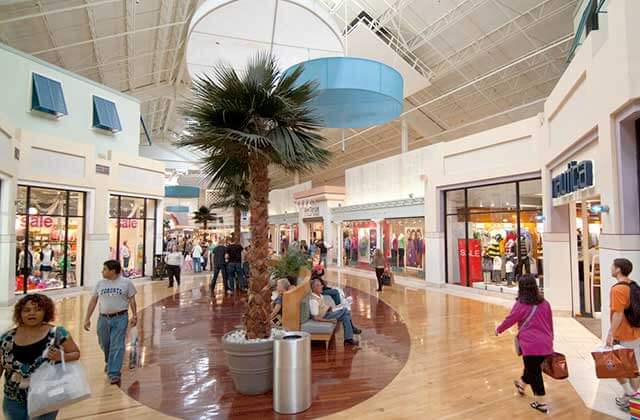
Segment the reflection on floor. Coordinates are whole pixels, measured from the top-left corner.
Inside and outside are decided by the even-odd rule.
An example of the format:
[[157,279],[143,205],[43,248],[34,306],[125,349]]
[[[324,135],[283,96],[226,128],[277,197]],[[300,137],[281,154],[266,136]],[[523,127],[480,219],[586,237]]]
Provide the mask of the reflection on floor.
[[[352,354],[342,352],[342,343],[338,342],[335,357],[331,354],[319,362],[326,375],[316,385],[325,391],[330,383],[329,399],[351,407],[327,416],[334,419],[534,419],[543,417],[529,408],[530,397],[522,398],[515,395],[512,380],[521,374],[521,361],[513,354],[512,336],[494,337],[495,324],[509,312],[504,306],[456,296],[442,290],[406,288],[398,285],[386,289],[379,295],[382,301],[396,312],[378,309],[379,304],[372,296],[376,295],[374,277],[329,272],[328,280],[354,290],[359,323],[366,328],[363,338],[363,349]],[[188,413],[191,406],[204,403],[199,391],[222,393],[228,386],[221,377],[209,374],[225,370],[214,352],[219,343],[212,331],[223,330],[239,323],[238,312],[223,310],[228,305],[217,302],[208,306],[202,291],[206,276],[185,279],[178,296],[162,282],[149,282],[139,287],[138,304],[143,310],[144,346],[141,357],[144,368],[127,372],[122,389],[107,384],[102,371],[103,360],[94,331],[88,334],[81,331],[82,316],[88,302],[88,293],[58,302],[59,322],[67,326],[82,350],[82,362],[87,369],[93,397],[62,411],[58,419],[143,419],[156,420],[173,417],[162,412],[180,416],[178,409]],[[547,378],[546,383],[553,418],[573,420],[611,418],[587,409],[568,381],[554,381]],[[224,394],[217,403],[210,400],[198,418],[206,419],[213,412],[238,414],[254,409],[252,399],[238,399],[235,407],[233,394]],[[343,387],[344,382],[359,375],[364,383],[351,383],[371,398],[365,399]],[[313,408],[312,415],[302,414],[299,418],[314,417],[334,410],[330,404]],[[402,324],[406,326],[410,345],[407,363],[402,362],[406,357]],[[392,371],[399,367],[401,371],[380,391],[380,385],[388,382]],[[177,401],[174,408],[165,408],[172,401]],[[358,399],[354,405],[348,402],[351,398]],[[561,352],[565,343],[558,340]],[[130,397],[127,393],[134,395],[142,402]],[[181,340],[190,345],[179,345]]]
[[[185,419],[238,418],[274,418],[271,393],[259,396],[244,396],[235,392],[221,345],[221,337],[239,323],[246,305],[246,293],[233,296],[225,295],[220,288],[213,302],[206,288],[199,287],[163,299],[144,309],[141,313],[139,331],[144,351],[142,366],[125,374],[123,378],[123,390],[136,400],[163,413]],[[400,318],[387,304],[364,292],[347,288],[346,292],[355,298],[352,310],[354,323],[363,330],[360,347],[345,347],[339,339],[327,350],[322,342],[313,345],[312,352],[313,378],[313,404],[304,416],[318,417],[351,407],[373,396],[391,382],[405,364],[409,356],[410,340],[407,330]]]

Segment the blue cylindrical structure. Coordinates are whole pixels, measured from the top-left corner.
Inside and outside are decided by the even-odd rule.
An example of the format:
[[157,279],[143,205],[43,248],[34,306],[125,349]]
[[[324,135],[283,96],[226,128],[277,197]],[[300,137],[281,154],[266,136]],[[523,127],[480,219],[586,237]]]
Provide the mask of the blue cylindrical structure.
[[398,117],[402,113],[403,99],[403,79],[400,73],[386,64],[367,59],[351,57],[330,57],[311,60],[293,66],[286,70],[285,75],[290,73],[299,66],[303,66],[303,72],[298,80],[299,84],[309,81],[317,81],[318,95],[313,99],[312,104],[325,127],[338,128],[359,128],[386,123]]

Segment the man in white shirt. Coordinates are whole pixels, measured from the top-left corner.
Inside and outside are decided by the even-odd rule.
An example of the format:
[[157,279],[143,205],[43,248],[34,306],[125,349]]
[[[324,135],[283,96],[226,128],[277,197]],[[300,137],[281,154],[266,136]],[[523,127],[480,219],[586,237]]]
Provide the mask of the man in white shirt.
[[324,300],[322,294],[323,286],[321,280],[316,278],[312,280],[311,288],[312,292],[309,301],[310,312],[312,319],[318,322],[327,322],[334,323],[341,320],[344,331],[344,343],[348,345],[358,345],[358,341],[353,338],[354,334],[350,311],[344,307],[338,306],[330,299]]
[[199,242],[196,241],[194,247],[193,245],[192,254],[194,272],[197,273],[201,272],[202,270],[201,266],[202,248],[199,243]]

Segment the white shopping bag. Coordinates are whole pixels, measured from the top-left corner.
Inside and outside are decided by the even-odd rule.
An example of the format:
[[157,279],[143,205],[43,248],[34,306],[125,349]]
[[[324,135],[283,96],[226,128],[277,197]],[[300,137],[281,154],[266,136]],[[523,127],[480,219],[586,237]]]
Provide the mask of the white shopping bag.
[[37,369],[30,377],[30,384],[28,392],[28,414],[30,418],[40,416],[50,412],[55,411],[90,397],[91,393],[84,370],[79,361],[64,363],[64,353],[61,349],[62,363],[58,364],[51,362],[46,362]]
[[130,329],[129,334],[129,369],[133,369],[137,367],[138,359],[138,354],[139,340],[138,331],[136,325]]

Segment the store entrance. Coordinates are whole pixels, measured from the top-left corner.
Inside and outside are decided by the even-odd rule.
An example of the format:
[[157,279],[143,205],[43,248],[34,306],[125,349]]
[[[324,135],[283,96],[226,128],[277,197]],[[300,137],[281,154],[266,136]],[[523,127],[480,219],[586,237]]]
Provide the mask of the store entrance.
[[316,241],[324,240],[324,225],[323,221],[313,222],[307,223],[307,225],[309,244]]
[[599,196],[576,203],[576,247],[574,254],[578,262],[578,274],[580,305],[579,317],[598,318],[601,312],[600,276],[601,272],[599,260],[599,242],[602,229],[601,215],[592,209],[597,209],[600,202]]

